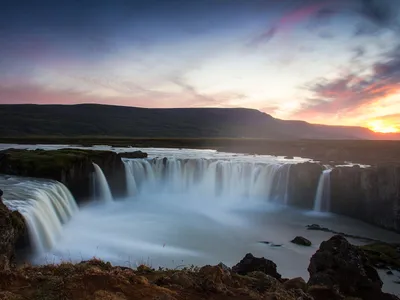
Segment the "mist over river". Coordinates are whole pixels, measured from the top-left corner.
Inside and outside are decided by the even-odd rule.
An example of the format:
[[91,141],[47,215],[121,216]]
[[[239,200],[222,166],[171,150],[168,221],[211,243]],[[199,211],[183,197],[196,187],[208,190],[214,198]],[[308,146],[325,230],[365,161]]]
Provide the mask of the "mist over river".
[[[0,176],[0,186],[4,187],[6,204],[11,208],[19,210],[29,222],[32,238],[36,245],[36,252],[30,261],[37,264],[56,263],[63,261],[77,262],[95,257],[108,261],[115,265],[134,267],[144,263],[154,267],[181,268],[185,266],[223,263],[229,266],[234,265],[247,253],[268,258],[276,263],[281,274],[288,278],[300,276],[307,280],[309,260],[321,243],[334,234],[326,232],[307,230],[306,225],[315,223],[336,231],[391,242],[400,242],[400,235],[350,218],[325,212],[301,210],[286,205],[287,175],[291,165],[309,160],[300,158],[286,159],[279,157],[224,153],[220,153],[213,150],[167,149],[153,149],[145,149],[150,156],[146,159],[124,159],[128,192],[128,197],[109,200],[106,177],[101,179],[101,169],[96,171],[96,192],[92,201],[78,207],[64,186],[57,182],[8,176]],[[312,247],[304,247],[289,242],[296,236],[303,236],[312,242]],[[398,287],[382,273],[385,290],[395,293]],[[133,148],[113,148],[106,146],[98,146],[89,149],[112,150],[118,152],[138,150]],[[19,148],[62,148],[67,146],[20,145]],[[362,244],[362,240],[348,239],[355,244]],[[62,201],[63,205],[55,206],[53,201]],[[29,201],[24,201],[27,195],[31,195]]]

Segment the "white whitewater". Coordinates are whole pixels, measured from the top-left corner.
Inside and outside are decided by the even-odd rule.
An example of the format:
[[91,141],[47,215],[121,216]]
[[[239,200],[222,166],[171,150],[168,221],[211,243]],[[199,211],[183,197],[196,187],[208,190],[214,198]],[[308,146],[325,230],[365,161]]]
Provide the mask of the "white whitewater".
[[135,179],[132,172],[132,168],[130,167],[130,163],[126,161],[123,161],[124,163],[125,172],[127,188],[127,193],[128,197],[132,197],[136,195],[137,193],[137,188]]
[[93,164],[95,171],[95,182],[96,190],[98,193],[100,200],[106,203],[108,203],[113,202],[113,198],[111,192],[111,191],[106,178],[102,170],[97,164],[93,163]]
[[4,190],[4,202],[10,209],[19,211],[25,219],[28,225],[28,229],[34,252],[42,252],[52,248],[55,244],[62,231],[62,225],[66,223],[78,210],[78,208],[74,198],[68,189],[61,183],[56,181],[40,180],[12,177],[0,178],[1,185]]
[[218,196],[226,198],[233,197],[262,198],[272,202],[276,202],[282,204],[287,204],[287,194],[290,165],[276,162],[266,163],[258,163],[209,159],[205,159],[154,158],[152,159],[125,159],[124,161],[126,170],[129,194],[138,193],[147,193],[190,194],[206,196]]
[[333,169],[325,169],[320,176],[316,194],[314,202],[314,206],[313,210],[317,212],[329,212],[330,210],[330,174],[332,170]]

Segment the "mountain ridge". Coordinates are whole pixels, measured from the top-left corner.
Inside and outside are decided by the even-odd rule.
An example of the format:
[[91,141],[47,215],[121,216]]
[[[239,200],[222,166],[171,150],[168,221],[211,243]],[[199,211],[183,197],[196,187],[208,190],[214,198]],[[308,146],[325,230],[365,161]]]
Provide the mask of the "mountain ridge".
[[[178,137],[185,138],[202,137],[213,138],[255,138],[278,139],[381,139],[389,135],[383,135],[375,133],[366,128],[354,126],[334,126],[318,124],[313,124],[299,120],[282,120],[255,109],[245,108],[150,108],[97,104],[84,103],[71,105],[53,104],[49,105],[33,104],[0,104],[0,133],[1,137],[44,135],[67,136],[102,136],[149,137]],[[398,139],[399,134],[391,135]]]

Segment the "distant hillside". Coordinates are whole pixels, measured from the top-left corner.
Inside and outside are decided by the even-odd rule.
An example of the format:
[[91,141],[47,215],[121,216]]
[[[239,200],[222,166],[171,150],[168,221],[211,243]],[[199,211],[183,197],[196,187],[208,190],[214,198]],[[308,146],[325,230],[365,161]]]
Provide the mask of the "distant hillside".
[[315,125],[300,121],[288,121],[276,119],[269,115],[256,110],[239,108],[193,108],[153,109],[92,104],[70,105],[0,105],[0,137],[17,137],[39,135],[66,136],[113,136],[136,137],[210,137],[292,139],[306,138],[315,139],[373,139],[377,137],[368,129],[358,127],[350,127]]

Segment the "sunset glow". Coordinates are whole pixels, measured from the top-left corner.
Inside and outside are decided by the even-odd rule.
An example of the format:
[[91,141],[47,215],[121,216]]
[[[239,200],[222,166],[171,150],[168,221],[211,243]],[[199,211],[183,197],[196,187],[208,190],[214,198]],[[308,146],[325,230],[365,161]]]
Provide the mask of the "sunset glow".
[[[0,33],[0,104],[67,104],[90,103],[156,108],[199,107],[242,107],[256,109],[281,119],[300,120],[331,125],[350,125],[367,127],[377,132],[400,132],[400,93],[400,26],[395,26],[400,14],[400,1],[327,0],[233,1],[206,0],[196,1],[169,0],[139,1],[108,0],[88,1],[61,1],[46,1],[45,9],[37,9],[37,5],[30,1],[3,7],[0,16],[5,28]],[[25,11],[33,12],[26,17]]]
[[368,123],[367,126],[370,129],[375,132],[382,133],[395,133],[400,132],[400,128],[394,125],[386,123],[385,121],[380,120],[376,120]]

